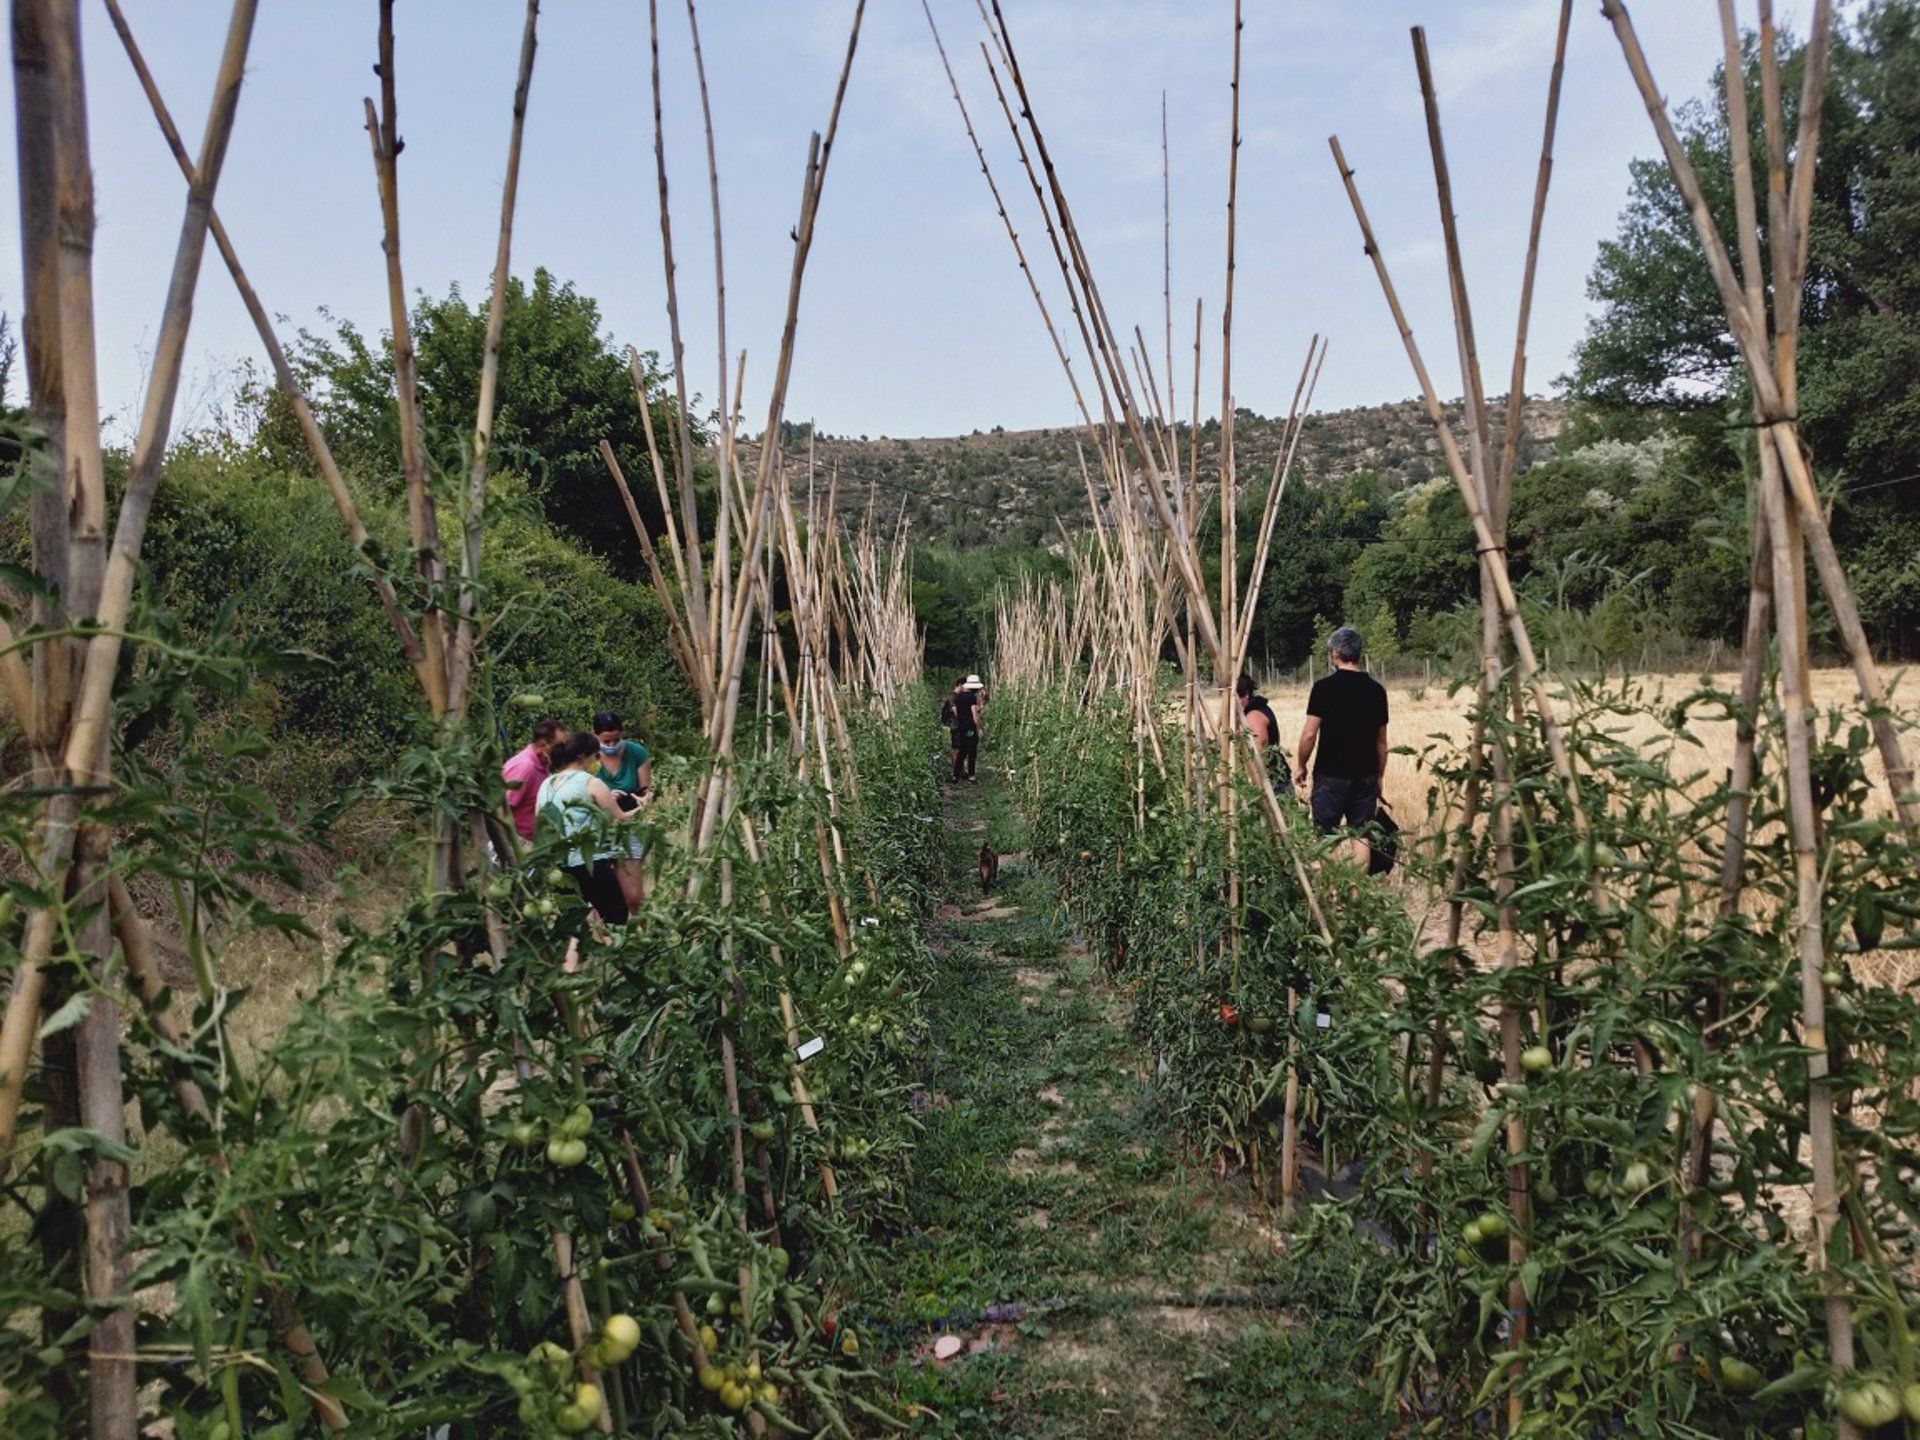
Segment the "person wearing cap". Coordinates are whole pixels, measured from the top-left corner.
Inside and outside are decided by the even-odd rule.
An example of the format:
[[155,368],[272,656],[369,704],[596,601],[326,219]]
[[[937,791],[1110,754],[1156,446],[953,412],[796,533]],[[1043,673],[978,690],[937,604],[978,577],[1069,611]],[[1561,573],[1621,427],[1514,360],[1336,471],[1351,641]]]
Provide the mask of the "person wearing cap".
[[[652,789],[650,752],[641,741],[625,738],[622,718],[614,711],[599,711],[593,718],[592,727],[598,746],[597,776],[613,794],[622,812],[631,812],[650,800]],[[638,834],[621,836],[622,854],[616,857],[615,869],[628,909],[637,908],[645,898],[644,845]]]
[[1308,761],[1315,760],[1311,776],[1310,805],[1313,824],[1327,836],[1346,829],[1350,836],[1339,850],[1363,868],[1369,865],[1372,850],[1366,839],[1380,806],[1382,780],[1388,757],[1388,698],[1384,687],[1360,669],[1363,641],[1357,630],[1342,626],[1329,637],[1327,653],[1333,670],[1313,684],[1299,739],[1295,773],[1302,788],[1308,786]]
[[943,708],[943,719],[949,728],[951,740],[951,778],[956,785],[964,778],[977,781],[977,760],[981,729],[980,715],[984,686],[977,674],[969,674],[958,682]]

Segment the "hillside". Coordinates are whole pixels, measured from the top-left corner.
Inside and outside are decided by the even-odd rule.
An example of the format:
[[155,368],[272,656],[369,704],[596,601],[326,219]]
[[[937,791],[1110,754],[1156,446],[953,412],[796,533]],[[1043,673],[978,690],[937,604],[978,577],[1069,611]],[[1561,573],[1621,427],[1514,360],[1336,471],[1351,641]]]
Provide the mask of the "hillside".
[[[1084,433],[1075,427],[1008,432],[997,428],[964,436],[928,438],[853,438],[820,434],[814,437],[814,458],[822,476],[837,468],[843,509],[860,509],[875,495],[884,514],[904,506],[918,537],[967,548],[1014,539],[1045,545],[1057,540],[1059,523],[1074,531],[1084,525],[1085,501],[1076,448]],[[1399,489],[1443,472],[1444,462],[1422,405],[1412,400],[1313,415],[1305,425],[1296,460],[1295,480],[1310,484],[1373,470]],[[1274,463],[1283,422],[1241,410],[1236,422],[1235,447],[1243,483],[1261,484]],[[1529,399],[1523,464],[1549,448],[1566,423],[1566,404],[1558,399]],[[1200,474],[1217,475],[1218,421],[1208,421],[1200,429]],[[796,458],[806,454],[807,426],[789,427],[789,445]],[[1181,450],[1185,456],[1191,439],[1181,427]]]

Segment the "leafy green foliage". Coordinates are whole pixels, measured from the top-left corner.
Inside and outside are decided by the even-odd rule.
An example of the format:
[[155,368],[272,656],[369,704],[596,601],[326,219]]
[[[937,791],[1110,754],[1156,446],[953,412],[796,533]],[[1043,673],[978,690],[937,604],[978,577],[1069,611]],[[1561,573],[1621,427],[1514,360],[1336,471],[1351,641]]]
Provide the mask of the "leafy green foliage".
[[[662,520],[634,384],[624,349],[606,335],[597,302],[540,268],[530,283],[511,278],[506,292],[497,409],[491,446],[493,466],[522,474],[549,522],[631,577],[641,572],[630,521],[597,448],[603,437],[613,446],[649,530],[660,534]],[[322,397],[318,415],[343,467],[394,494],[399,490],[399,442],[389,345],[343,323],[331,337],[304,335],[299,364]],[[469,456],[486,328],[486,302],[469,304],[457,284],[442,298],[420,297],[410,317],[426,439],[435,469],[463,477]],[[677,414],[656,356],[641,358],[654,432],[670,477],[678,440]],[[303,465],[305,448],[277,396],[267,396],[263,442],[280,465]],[[692,443],[704,446],[705,432],[695,423]]]
[[[235,706],[234,719],[291,744],[280,757],[299,768],[275,785],[283,797],[325,791],[384,770],[417,729],[417,686],[322,485],[304,474],[274,469],[260,451],[205,442],[176,448],[157,498],[145,548],[146,602],[175,616],[184,644],[203,643],[226,627],[277,663],[257,673]],[[597,709],[614,708],[663,751],[689,749],[698,736],[691,705],[666,649],[664,618],[651,592],[618,576],[544,522],[510,475],[492,482],[487,564],[491,673],[499,690],[539,693],[545,710],[579,726]],[[391,497],[366,500],[362,510],[381,556],[404,554],[405,523],[399,500]],[[395,576],[405,595],[411,578]],[[506,718],[515,727],[535,717]]]

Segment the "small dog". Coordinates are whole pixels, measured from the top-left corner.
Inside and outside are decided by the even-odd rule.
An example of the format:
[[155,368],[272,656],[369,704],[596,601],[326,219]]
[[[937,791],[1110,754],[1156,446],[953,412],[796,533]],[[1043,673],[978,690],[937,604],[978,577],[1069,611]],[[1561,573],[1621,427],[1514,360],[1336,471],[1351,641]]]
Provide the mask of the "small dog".
[[984,841],[978,855],[977,865],[983,894],[989,893],[997,877],[999,865],[999,857]]

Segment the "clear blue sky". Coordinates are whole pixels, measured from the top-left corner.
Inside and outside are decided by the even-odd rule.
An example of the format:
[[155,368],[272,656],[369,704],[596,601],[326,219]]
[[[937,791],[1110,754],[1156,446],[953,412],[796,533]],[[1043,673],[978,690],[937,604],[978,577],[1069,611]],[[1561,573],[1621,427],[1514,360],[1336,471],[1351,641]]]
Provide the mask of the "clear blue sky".
[[[1447,391],[1457,392],[1436,213],[1407,27],[1425,23],[1434,51],[1479,330],[1490,370],[1505,377],[1556,7],[1552,0],[1247,0],[1235,385],[1240,405],[1283,410],[1310,332],[1331,337],[1321,409],[1404,398],[1414,387],[1324,144],[1338,130],[1430,362]],[[1065,423],[1071,403],[962,132],[916,0],[871,0],[804,301],[789,417],[814,417],[830,433],[911,436]],[[1114,320],[1160,334],[1160,93],[1168,92],[1172,135],[1176,352],[1188,350],[1194,296],[1207,298],[1206,408],[1217,408],[1217,323],[1222,267],[1231,0],[1002,0]],[[386,317],[377,199],[360,101],[375,86],[373,0],[264,4],[219,205],[266,304],[293,328],[321,323],[320,309],[377,330]],[[642,0],[548,0],[531,103],[514,258],[516,273],[544,265],[598,299],[616,337],[666,350]],[[748,348],[749,428],[758,428],[780,320],[807,134],[824,122],[852,0],[712,0],[701,10],[722,167],[732,346]],[[410,288],[484,295],[491,261],[522,7],[517,0],[406,0],[399,8],[404,258]],[[103,393],[110,419],[129,429],[161,305],[184,191],[101,8],[83,3],[100,225],[96,268]],[[1654,153],[1653,133],[1596,3],[1577,6],[1534,327],[1532,389],[1560,374],[1585,321],[1585,275],[1622,206],[1630,157]],[[705,171],[682,5],[662,0],[672,166],[690,376],[710,396],[715,369]],[[185,133],[200,131],[228,8],[217,0],[125,0],[132,22]],[[181,421],[204,424],[258,344],[211,247],[195,319]],[[1658,76],[1676,101],[1703,92],[1720,47],[1712,6],[1643,0],[1636,15]],[[976,51],[982,31],[970,0],[935,0],[948,46],[1022,228],[1041,243]],[[4,145],[0,224],[17,235],[14,145]],[[19,258],[10,242],[0,257],[0,308],[19,309]]]

